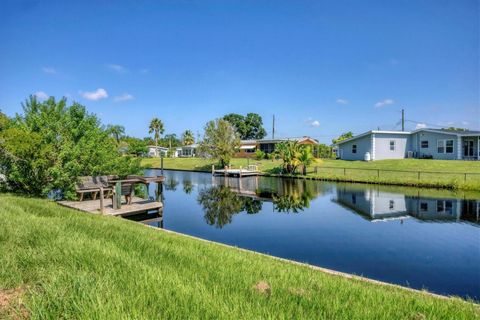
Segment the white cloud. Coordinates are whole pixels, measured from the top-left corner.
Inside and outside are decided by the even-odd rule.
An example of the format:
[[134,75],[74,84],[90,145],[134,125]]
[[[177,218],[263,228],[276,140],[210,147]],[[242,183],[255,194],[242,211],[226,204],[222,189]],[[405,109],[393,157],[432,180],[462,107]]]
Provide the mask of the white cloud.
[[427,125],[424,123],[418,123],[415,128],[416,129],[420,129],[427,128]]
[[345,105],[349,103],[349,102],[348,100],[339,98],[339,99],[336,100],[337,105],[338,104],[342,104]]
[[140,73],[143,74],[148,74],[149,73],[149,69],[145,68],[141,68],[143,69],[140,69]]
[[90,92],[84,92],[80,91],[81,96],[86,99],[90,100],[95,101],[109,97],[108,96],[108,94],[106,90],[102,88],[98,88],[96,91]]
[[394,100],[390,99],[384,99],[384,100],[377,102],[375,105],[376,108],[385,107],[383,106],[392,105],[394,102]]
[[48,99],[49,96],[44,92],[43,91],[39,91],[34,94],[36,97],[36,98],[40,100],[44,100]]
[[318,127],[320,126],[320,122],[317,120],[312,120],[314,121],[309,121],[310,126],[313,127]]
[[121,65],[115,64],[108,64],[107,67],[111,70],[115,72],[120,74],[125,73],[129,70],[128,69]]
[[52,67],[42,67],[42,71],[47,74],[55,74],[57,73],[56,69],[55,69]]
[[135,99],[134,98],[134,96],[130,94],[126,93],[123,94],[115,97],[114,96],[114,101],[119,102],[127,101]]
[[461,124],[465,126],[468,126],[470,123],[467,121],[462,121]]

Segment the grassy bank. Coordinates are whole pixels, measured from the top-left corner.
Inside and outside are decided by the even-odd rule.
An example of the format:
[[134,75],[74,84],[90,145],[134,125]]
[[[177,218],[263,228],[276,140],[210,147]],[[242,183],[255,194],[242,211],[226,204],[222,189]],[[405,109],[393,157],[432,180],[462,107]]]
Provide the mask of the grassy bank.
[[48,201],[7,195],[0,195],[0,281],[0,318],[20,316],[35,318],[132,319],[176,318],[181,319],[205,318],[244,319],[285,318],[370,319],[473,319],[480,316],[479,306],[456,299],[442,299],[422,293],[340,277],[259,255],[145,227],[119,218],[96,216],[60,207]]
[[[439,187],[469,190],[480,190],[480,161],[462,161],[411,159],[373,161],[373,162],[321,159],[312,164],[308,170],[308,177],[341,181],[363,182],[374,183],[432,187]],[[212,161],[198,158],[165,158],[164,163],[164,168],[171,169],[196,170],[207,171],[211,170]],[[270,174],[275,174],[281,165],[281,161],[264,160],[260,161],[243,159],[232,159],[232,165],[237,167],[258,163],[261,171]],[[142,164],[147,167],[160,167],[160,158],[147,158],[142,160]],[[467,175],[465,180],[465,173],[478,173],[478,175]],[[318,167],[318,171],[314,172],[314,167]]]

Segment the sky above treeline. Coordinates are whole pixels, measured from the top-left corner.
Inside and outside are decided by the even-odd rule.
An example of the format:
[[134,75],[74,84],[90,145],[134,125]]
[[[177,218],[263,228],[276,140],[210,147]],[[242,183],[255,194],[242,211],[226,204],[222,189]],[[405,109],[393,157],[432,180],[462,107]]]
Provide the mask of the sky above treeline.
[[276,118],[276,137],[295,137],[307,135],[326,143],[346,130],[359,133],[373,129],[400,130],[401,109],[405,108],[406,128],[454,126],[480,130],[480,44],[479,0],[362,1],[227,1],[192,0],[162,1],[7,1],[0,1],[0,110],[10,116],[22,111],[21,104],[31,93],[42,99],[53,96],[79,102],[98,115],[104,124],[124,125],[127,134],[139,137],[148,136],[148,122],[154,117],[162,118],[167,133],[181,134],[186,129],[201,133],[206,122],[232,112],[243,114],[254,112],[262,115],[266,129],[271,136],[272,116]]

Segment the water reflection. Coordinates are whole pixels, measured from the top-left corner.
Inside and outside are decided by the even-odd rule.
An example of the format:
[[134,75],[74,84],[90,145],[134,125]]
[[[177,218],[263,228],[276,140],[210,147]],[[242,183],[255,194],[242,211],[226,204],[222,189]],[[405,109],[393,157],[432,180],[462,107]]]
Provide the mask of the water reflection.
[[[174,171],[165,171],[163,219],[147,217],[145,222],[174,231],[310,264],[421,289],[425,288],[438,293],[459,295],[480,300],[480,241],[480,194],[472,192],[454,192],[446,190],[325,182],[296,179],[282,179],[270,177],[252,177],[236,178],[214,177],[210,174]],[[146,174],[157,175],[160,171],[148,170]],[[151,196],[156,188],[150,188]]]
[[227,224],[231,223],[233,215],[245,211],[251,214],[258,213],[262,207],[261,201],[246,197],[239,196],[234,192],[225,186],[216,186],[200,190],[197,201],[202,206],[205,214],[205,220],[209,225],[213,225],[218,228],[221,228]]
[[183,190],[187,195],[192,193],[193,189],[193,184],[191,180],[183,180]]
[[171,191],[176,191],[177,187],[179,183],[179,181],[177,179],[173,178],[169,178],[165,180],[164,185],[165,189]]
[[[310,207],[310,201],[322,194],[326,190],[319,184],[315,184],[310,181],[293,179],[270,179],[255,177],[249,177],[240,179],[227,177],[214,177],[212,180],[212,185],[227,187],[238,196],[265,202],[272,202],[274,206],[274,211],[288,213],[298,213]],[[248,211],[246,213],[253,213]]]
[[337,187],[336,194],[332,200],[343,207],[359,215],[372,222],[407,219],[412,217],[424,222],[468,222],[476,225],[480,224],[480,200],[453,198],[442,198],[429,195],[427,196],[413,195],[383,191],[379,188],[370,188],[361,190],[350,186],[344,186],[342,187]]

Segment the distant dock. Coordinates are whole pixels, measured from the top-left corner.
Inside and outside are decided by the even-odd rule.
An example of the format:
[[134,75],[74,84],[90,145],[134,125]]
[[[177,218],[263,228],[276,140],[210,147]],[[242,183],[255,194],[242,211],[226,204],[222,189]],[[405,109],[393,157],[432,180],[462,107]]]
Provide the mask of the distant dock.
[[245,168],[239,167],[241,168],[230,168],[226,167],[223,169],[215,169],[213,165],[212,167],[212,175],[234,177],[240,177],[256,176],[260,175],[260,171],[259,173],[258,168],[256,165],[249,165],[249,166]]

